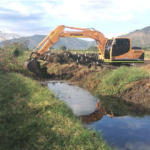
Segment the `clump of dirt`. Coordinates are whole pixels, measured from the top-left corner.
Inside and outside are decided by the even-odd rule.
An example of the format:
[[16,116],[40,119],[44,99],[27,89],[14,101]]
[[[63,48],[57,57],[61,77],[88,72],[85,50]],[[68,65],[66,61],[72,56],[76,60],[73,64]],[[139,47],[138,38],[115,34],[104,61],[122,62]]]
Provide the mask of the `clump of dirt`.
[[92,72],[95,72],[99,70],[97,67],[97,69],[93,66],[90,68],[89,68],[86,66],[81,65],[79,64],[77,65],[76,63],[66,64],[53,63],[49,63],[45,66],[47,67],[47,72],[52,78],[50,79],[56,79],[54,80],[59,79],[71,79],[72,82],[76,82],[76,83],[81,81],[81,80],[87,76]]
[[81,64],[88,65],[92,63],[96,63],[97,62],[98,54],[96,53],[84,53],[86,54],[76,53],[72,54],[72,53],[67,51],[63,52],[51,53],[53,52],[50,51],[46,52],[42,55],[40,56],[40,60],[46,61],[52,63],[52,62],[55,63],[65,64],[65,63],[69,64],[75,62],[78,64]]
[[149,72],[150,74],[150,64],[144,66],[141,68],[143,68]]
[[127,101],[133,102],[133,103],[141,105],[142,106],[140,107],[145,106],[148,108],[150,105],[150,79],[143,79],[145,80],[138,81],[133,84],[133,82],[127,90],[120,95],[120,97],[126,100]]

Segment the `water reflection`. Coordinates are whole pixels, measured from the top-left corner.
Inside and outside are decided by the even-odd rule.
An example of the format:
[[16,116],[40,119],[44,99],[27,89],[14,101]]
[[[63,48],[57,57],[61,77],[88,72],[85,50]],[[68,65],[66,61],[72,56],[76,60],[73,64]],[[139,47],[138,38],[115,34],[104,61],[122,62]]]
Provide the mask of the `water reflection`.
[[[94,112],[89,114],[90,115],[85,115],[81,116],[82,122],[86,123],[86,127],[93,129],[97,131],[101,131],[104,136],[109,144],[111,144],[114,149],[117,150],[149,150],[150,146],[150,125],[149,127],[150,121],[150,116],[145,115],[141,115],[141,111],[140,114],[138,111],[137,114],[135,109],[131,110],[130,106],[131,105],[127,106],[124,104],[121,105],[121,109],[120,114],[117,109],[113,109],[117,107],[115,106],[117,105],[109,104],[111,107],[106,108],[102,102],[100,102],[96,104]],[[128,108],[129,112],[128,116],[126,113]],[[132,114],[133,116],[129,115]]]
[[50,82],[48,85],[48,86],[55,94],[59,99],[64,101],[73,111],[75,115],[79,116],[88,114],[94,111],[95,110],[95,106],[98,100],[98,98],[94,96],[89,92],[88,91],[81,88],[75,85],[70,84],[62,82]]
[[80,117],[85,124],[86,127],[93,129],[97,131],[101,131],[108,143],[113,146],[115,150],[150,150],[150,116],[138,106],[133,105],[122,100],[106,97],[100,97],[100,101],[99,103],[98,98],[92,95],[87,91],[77,86],[65,83],[62,83],[59,82],[55,83],[49,83],[48,85],[51,90],[55,93],[57,97],[67,103],[70,108],[72,108],[73,112]]
[[106,115],[112,118],[113,117],[114,117],[112,110],[110,113],[107,113],[106,109],[104,108],[102,103],[101,102],[97,102],[99,103],[96,103],[96,107],[94,112],[90,114],[86,115],[84,115],[80,116],[81,120],[85,123],[88,124],[99,120],[102,119],[103,116]]

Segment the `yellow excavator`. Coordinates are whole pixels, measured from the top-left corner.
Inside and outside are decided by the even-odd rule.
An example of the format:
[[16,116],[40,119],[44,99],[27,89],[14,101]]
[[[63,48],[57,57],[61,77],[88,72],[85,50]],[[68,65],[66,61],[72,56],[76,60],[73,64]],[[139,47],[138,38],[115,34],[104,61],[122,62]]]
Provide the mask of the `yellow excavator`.
[[[131,44],[131,40],[128,38],[123,38],[119,37],[108,39],[100,32],[92,28],[84,28],[68,27],[64,25],[61,25],[57,27],[51,32],[49,34],[37,47],[37,48],[42,47],[37,51],[34,50],[31,54],[30,57],[26,63],[25,61],[24,67],[30,71],[34,73],[39,74],[41,71],[40,65],[38,60],[42,54],[43,54],[54,44],[62,37],[84,38],[90,38],[95,40],[96,41],[99,52],[98,58],[98,62],[101,64],[106,63],[113,64],[132,63],[143,63],[144,61],[144,50],[143,50],[138,47],[136,47],[132,48]],[[73,29],[76,31],[65,31],[65,28]]]

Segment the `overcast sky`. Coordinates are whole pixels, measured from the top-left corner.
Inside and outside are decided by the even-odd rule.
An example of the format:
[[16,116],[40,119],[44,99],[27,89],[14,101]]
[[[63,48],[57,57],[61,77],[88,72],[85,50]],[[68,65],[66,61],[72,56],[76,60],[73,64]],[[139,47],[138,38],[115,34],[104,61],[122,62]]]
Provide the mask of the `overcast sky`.
[[47,35],[48,33],[59,25],[73,26],[75,27],[88,28],[92,27],[98,30],[103,33],[107,37],[112,37],[128,33],[137,29],[141,29],[145,27],[150,26],[150,0],[59,0],[39,1],[19,0],[15,1],[13,0],[9,1],[5,0],[0,0],[0,31],[5,32],[9,32],[18,34],[22,36],[38,34]]

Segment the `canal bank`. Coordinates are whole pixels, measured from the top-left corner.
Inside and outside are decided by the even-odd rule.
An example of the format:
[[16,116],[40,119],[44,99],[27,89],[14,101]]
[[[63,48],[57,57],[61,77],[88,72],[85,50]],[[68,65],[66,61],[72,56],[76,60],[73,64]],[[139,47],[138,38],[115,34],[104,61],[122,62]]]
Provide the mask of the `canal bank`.
[[110,148],[104,139],[95,132],[85,128],[82,124],[79,118],[74,115],[69,107],[62,101],[58,100],[50,90],[46,87],[41,86],[41,84],[29,78],[25,77],[20,74],[14,73],[4,73],[0,72],[0,86],[1,84],[0,93],[0,149],[17,150],[24,149],[49,150],[53,149],[58,150],[74,149],[78,150],[82,150],[89,149],[109,150]]
[[92,67],[90,69],[84,66],[80,65],[70,64],[71,65],[65,64],[51,64],[47,65],[48,70],[47,70],[50,75],[53,75],[52,80],[67,80],[72,82],[82,87],[87,89],[95,95],[99,97],[101,96],[108,97],[113,97],[121,99],[121,100],[133,103],[134,105],[138,105],[145,110],[148,111],[150,110],[150,98],[149,100],[150,94],[150,75],[148,71],[150,69],[146,69],[141,67],[127,67],[123,66],[116,69],[112,69],[104,68],[102,70],[99,68]]

